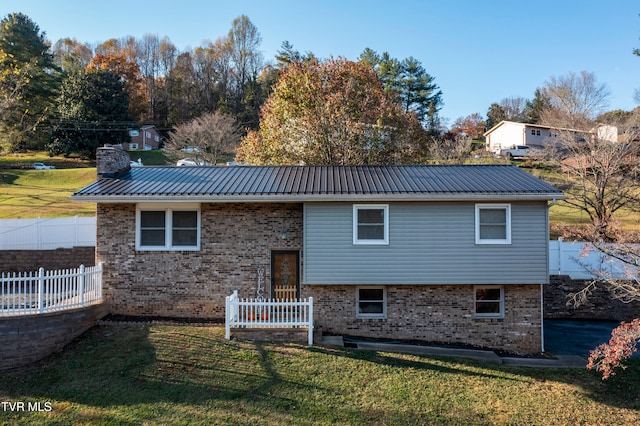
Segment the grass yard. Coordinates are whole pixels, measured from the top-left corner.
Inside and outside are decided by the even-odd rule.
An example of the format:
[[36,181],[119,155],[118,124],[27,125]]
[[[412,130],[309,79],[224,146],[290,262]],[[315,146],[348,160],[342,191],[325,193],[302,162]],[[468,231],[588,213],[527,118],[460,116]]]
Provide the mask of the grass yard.
[[640,418],[640,364],[605,382],[596,373],[580,369],[550,369],[498,366],[467,360],[362,351],[350,349],[224,340],[223,327],[96,326],[61,352],[34,366],[4,372],[0,385],[0,401],[49,406],[51,411],[36,412],[0,410],[0,424],[48,425],[63,424],[117,424],[124,425],[145,424],[180,425],[243,424],[282,425],[384,424],[389,425],[441,424],[487,425],[518,424],[558,425],[638,424]]
[[0,170],[0,219],[27,218],[43,217],[42,218],[78,216],[95,216],[95,203],[75,202],[70,200],[71,194],[94,181],[96,176],[96,168],[74,168],[72,169],[40,170],[21,170],[17,169],[5,170]]
[[0,156],[0,169],[32,169],[33,163],[40,162],[54,166],[59,169],[86,167],[95,167],[95,161],[92,161],[73,156],[68,158],[60,156],[51,157],[44,151],[32,151],[25,153],[7,154]]

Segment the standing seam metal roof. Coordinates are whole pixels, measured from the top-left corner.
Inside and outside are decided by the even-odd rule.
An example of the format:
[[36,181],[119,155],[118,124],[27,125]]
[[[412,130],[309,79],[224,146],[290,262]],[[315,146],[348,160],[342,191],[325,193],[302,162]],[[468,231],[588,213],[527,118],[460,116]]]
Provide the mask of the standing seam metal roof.
[[561,191],[514,166],[506,165],[453,165],[399,166],[386,165],[382,166],[246,166],[224,167],[158,167],[148,166],[132,169],[115,178],[102,178],[75,193],[72,197],[77,200],[148,197],[215,197],[244,196],[254,198],[258,196],[349,195],[420,194],[486,194],[513,195],[534,194],[556,198],[562,198]]

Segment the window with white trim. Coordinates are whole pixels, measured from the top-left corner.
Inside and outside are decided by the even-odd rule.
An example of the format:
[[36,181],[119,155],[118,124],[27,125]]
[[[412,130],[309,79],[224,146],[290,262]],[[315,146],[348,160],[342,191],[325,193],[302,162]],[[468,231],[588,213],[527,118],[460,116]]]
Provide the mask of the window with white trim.
[[356,292],[356,318],[386,318],[386,288],[379,286],[374,286],[370,287],[357,287]]
[[200,250],[200,211],[199,206],[190,204],[177,207],[171,207],[152,205],[139,205],[136,212],[136,250]]
[[475,234],[476,244],[511,244],[511,206],[508,204],[476,204],[475,209]]
[[369,204],[365,205],[353,205],[353,244],[364,245],[384,245],[388,244],[388,233],[389,229],[388,220],[388,205]]
[[474,316],[478,318],[504,318],[504,286],[474,286]]

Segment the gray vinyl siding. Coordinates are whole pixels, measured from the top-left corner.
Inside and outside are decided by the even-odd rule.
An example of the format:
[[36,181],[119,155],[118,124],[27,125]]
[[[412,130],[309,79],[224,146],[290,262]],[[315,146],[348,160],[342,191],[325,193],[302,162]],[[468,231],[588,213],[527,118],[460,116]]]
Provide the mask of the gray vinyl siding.
[[548,282],[548,231],[546,202],[525,202],[511,203],[511,245],[475,245],[475,203],[471,202],[389,203],[389,244],[374,246],[354,245],[352,231],[353,203],[304,203],[304,262],[303,279],[305,284],[539,284]]

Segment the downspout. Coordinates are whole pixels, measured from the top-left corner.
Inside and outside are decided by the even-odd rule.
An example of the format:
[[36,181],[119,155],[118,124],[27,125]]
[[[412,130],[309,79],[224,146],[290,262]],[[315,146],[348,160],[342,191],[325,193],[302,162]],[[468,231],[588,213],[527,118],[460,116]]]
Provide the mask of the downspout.
[[541,306],[540,304],[541,318],[541,352],[543,355],[545,351],[544,338],[544,299],[543,294],[544,284],[540,284],[540,300]]
[[[552,199],[550,204],[548,203],[545,213],[547,226],[546,233],[546,266],[547,272],[546,274],[548,278],[550,271],[549,268],[549,249],[550,233],[548,223],[549,225],[549,210],[556,202],[555,198]],[[544,336],[544,282],[540,286],[540,302],[541,324],[541,353],[545,353]]]

